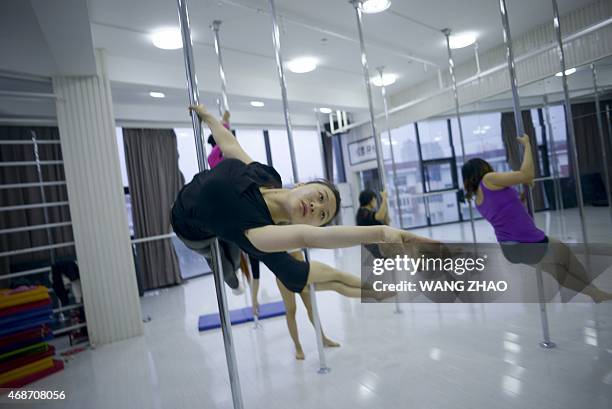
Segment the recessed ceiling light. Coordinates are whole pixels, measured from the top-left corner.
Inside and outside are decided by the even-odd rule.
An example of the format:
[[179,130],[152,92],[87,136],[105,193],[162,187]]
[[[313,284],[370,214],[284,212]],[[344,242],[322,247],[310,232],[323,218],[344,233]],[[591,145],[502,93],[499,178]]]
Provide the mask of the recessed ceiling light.
[[149,92],[149,95],[154,98],[165,98],[165,94],[161,92],[158,92],[153,91]]
[[367,0],[362,2],[360,7],[363,12],[368,14],[372,14],[381,12],[386,10],[391,6],[391,1],[387,0]]
[[178,49],[182,48],[182,40],[180,31],[176,28],[168,29],[160,30],[152,34],[152,41],[155,46],[161,49],[170,50]]
[[260,101],[251,101],[250,104],[251,106],[256,107],[263,107],[265,105],[264,102]]
[[476,41],[476,34],[472,32],[464,32],[466,33],[461,33],[450,36],[449,40],[451,49],[458,49],[466,47],[475,43]]
[[301,58],[296,58],[287,62],[287,66],[290,71],[294,73],[305,73],[313,71],[317,68],[317,59],[310,57],[299,57]]
[[390,85],[396,82],[397,76],[396,74],[390,73],[383,73],[382,77],[379,75],[370,78],[371,81],[374,85],[379,87],[386,86]]
[[320,109],[319,107],[319,112],[323,113],[324,114],[330,114],[332,111],[332,109],[325,107],[321,107]]
[[[570,68],[565,70],[565,75],[568,76],[576,72],[576,68]],[[559,72],[555,74],[555,76],[560,77],[562,77],[562,73],[560,72]]]

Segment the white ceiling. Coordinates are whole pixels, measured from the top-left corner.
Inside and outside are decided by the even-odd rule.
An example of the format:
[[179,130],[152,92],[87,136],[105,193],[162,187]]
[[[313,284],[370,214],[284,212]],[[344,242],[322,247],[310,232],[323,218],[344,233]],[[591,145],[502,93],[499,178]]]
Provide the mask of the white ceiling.
[[[91,64],[87,64],[94,48],[104,48],[113,91],[116,115],[120,119],[143,119],[183,120],[185,100],[185,80],[181,50],[167,51],[156,49],[150,42],[149,34],[158,28],[178,26],[176,0],[55,0],[52,7],[45,0],[4,0],[0,6],[0,51],[4,57],[0,62],[0,69],[41,75],[68,74],[91,69]],[[223,21],[220,33],[231,107],[238,122],[255,123],[262,120],[281,123],[280,96],[273,51],[268,1],[260,0],[194,0],[188,2],[199,83],[205,102],[212,104],[220,85],[210,23],[216,19]],[[360,62],[354,9],[346,0],[276,0],[281,29],[284,60],[303,55],[311,55],[321,59],[317,71],[306,74],[287,73],[288,92],[292,110],[298,124],[311,122],[313,109],[319,105],[363,112],[367,106]],[[483,52],[502,43],[498,2],[494,0],[395,0],[388,11],[375,15],[364,15],[364,26],[370,69],[381,66],[399,75],[399,81],[388,89],[388,93],[396,93],[437,74],[436,68],[412,61],[407,56],[412,55],[447,69],[446,52],[442,34],[428,26],[439,28],[450,27],[454,32],[475,31],[478,35],[479,49]],[[551,0],[507,0],[514,38],[551,19]],[[559,0],[561,15],[588,4],[590,0]],[[85,5],[88,9],[92,45],[88,48],[81,45],[88,39],[83,33]],[[469,47],[455,52],[457,64],[473,59],[473,49]],[[146,94],[153,89],[166,91],[166,100],[152,100]],[[256,110],[247,104],[252,98],[267,101],[265,109]],[[76,44],[66,44],[66,38],[76,37],[81,40]],[[65,15],[73,20],[69,26]]]

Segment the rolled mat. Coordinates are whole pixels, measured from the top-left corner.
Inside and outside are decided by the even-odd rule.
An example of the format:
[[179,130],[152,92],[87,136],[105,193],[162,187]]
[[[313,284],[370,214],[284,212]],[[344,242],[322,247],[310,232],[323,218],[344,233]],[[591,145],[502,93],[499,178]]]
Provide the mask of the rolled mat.
[[13,351],[2,354],[0,354],[0,362],[5,362],[9,360],[14,359],[21,357],[35,354],[49,350],[54,350],[54,347],[49,345],[45,342],[42,342],[34,344]]
[[47,306],[53,304],[50,298],[42,300],[7,308],[0,309],[0,317],[5,317],[16,313],[20,313],[26,311],[28,311],[35,308]]
[[0,375],[0,385],[32,374],[40,371],[44,370],[53,366],[53,359],[50,357],[46,357],[44,358],[30,363],[23,366],[7,372]]
[[44,337],[52,333],[51,328],[47,325],[40,325],[33,328],[11,334],[6,336],[0,337],[0,349],[17,343],[39,338]]
[[34,318],[43,315],[49,315],[53,313],[51,305],[48,305],[31,309],[0,318],[0,328],[6,328],[11,324],[16,322],[20,322]]
[[16,343],[9,346],[0,348],[0,354],[1,354],[12,351],[13,350],[22,348],[34,344],[34,343],[47,342],[53,339],[53,335],[52,334],[48,334],[37,338],[21,342]]
[[12,323],[5,326],[0,326],[0,336],[4,336],[22,331],[33,328],[40,325],[48,324],[52,322],[52,314],[48,314],[46,315],[42,315],[30,318],[26,320],[22,321],[18,323]]
[[7,297],[0,296],[0,308],[5,308],[12,307],[33,302],[48,299],[49,297],[48,292],[41,292],[37,291],[18,298],[12,298],[11,296]]
[[43,352],[21,357],[4,362],[0,364],[0,374],[17,369],[21,367],[26,365],[54,355],[55,351],[51,349]]
[[63,362],[58,360],[52,360],[52,367],[46,369],[38,372],[33,373],[29,375],[0,385],[1,388],[19,388],[29,384],[45,377],[51,374],[58,372],[64,368]]

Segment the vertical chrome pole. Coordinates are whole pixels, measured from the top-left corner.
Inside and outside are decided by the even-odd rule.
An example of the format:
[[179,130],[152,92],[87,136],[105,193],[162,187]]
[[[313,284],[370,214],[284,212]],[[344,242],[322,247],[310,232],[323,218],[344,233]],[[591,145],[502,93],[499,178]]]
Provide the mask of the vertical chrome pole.
[[558,157],[556,151],[554,136],[554,133],[550,116],[550,112],[547,95],[544,95],[543,99],[544,105],[546,125],[550,142],[550,154],[552,159],[553,184],[556,203],[556,207],[559,212],[561,228],[561,237],[565,237],[565,231],[564,210],[562,192],[560,181]]
[[555,348],[556,344],[550,340],[549,326],[547,314],[547,309],[546,304],[544,301],[545,296],[544,291],[544,287],[541,267],[539,264],[535,266],[536,271],[537,287],[542,327],[543,335],[543,340],[538,344],[543,348],[548,349]]
[[[381,81],[381,91],[383,102],[384,111],[389,143],[392,164],[393,182],[392,186],[393,186],[395,192],[397,217],[399,218],[400,228],[403,229],[403,224],[399,193],[397,185],[397,178],[396,167],[391,130],[389,119],[388,107],[386,91],[383,81],[383,67],[377,67]],[[394,312],[397,314],[401,314],[402,312],[399,300],[399,293],[396,293],[395,298],[395,308]],[[393,281],[397,283],[395,270],[392,270],[393,277]]]
[[[214,38],[214,46],[218,61],[219,74],[221,81],[221,98],[218,102],[220,114],[223,115],[223,111],[230,111],[227,95],[227,81],[224,68],[220,43],[219,29],[222,21],[218,20],[214,20],[211,25],[211,29],[213,30]],[[254,329],[261,327],[257,314],[253,314],[254,322]],[[249,300],[248,291],[245,291],[245,298],[247,306],[249,305]],[[249,286],[252,287],[252,277],[249,277]],[[252,301],[250,306],[252,310],[254,300],[250,300]]]
[[[269,0],[271,11],[273,30],[272,35],[278,74],[281,91],[284,118],[288,137],[292,168],[294,183],[298,183],[299,179],[296,157],[294,146],[293,135],[286,86],[280,42],[280,32],[277,20],[275,4],[274,0]],[[315,328],[320,365],[318,372],[322,374],[330,372],[330,368],[327,367],[323,347],[322,332],[319,314],[318,313],[316,297],[316,288],[314,284],[310,284],[310,295],[313,317]],[[309,262],[310,258],[308,249],[304,249],[305,258]]]
[[[524,135],[524,127],[520,105],[513,52],[513,47],[510,30],[509,22],[505,0],[499,1],[503,31],[503,36],[506,47],[506,54],[511,87],[517,136]],[[543,296],[544,294],[542,272],[540,268],[536,267],[536,275],[538,290],[542,329],[544,340],[538,344],[544,348],[552,348],[556,346],[549,338],[549,331],[545,300]],[[526,185],[523,190],[527,197],[528,210],[531,216],[534,217],[534,206],[532,196],[531,188]],[[513,144],[515,150],[517,144]]]
[[[42,184],[43,182],[42,168],[40,162],[40,158],[36,134],[32,129],[31,134],[33,145],[33,151],[36,163],[37,175],[38,181],[40,185],[39,189],[41,196],[41,200],[43,204],[47,203],[44,187]],[[49,215],[47,207],[43,207],[43,218],[45,225],[49,225],[50,221]],[[54,245],[53,241],[51,231],[47,226],[46,231],[47,240],[49,245]],[[55,264],[55,252],[53,248],[49,250],[51,264]]]
[[[450,45],[450,36],[451,30],[447,28],[442,30],[446,40],[447,52],[449,64],[449,72],[450,76],[456,115],[462,152],[462,160],[465,165],[466,162],[465,145],[462,124],[456,79],[454,71],[454,62]],[[472,203],[469,199],[468,205],[473,242],[475,244],[477,243]]]
[[387,97],[386,88],[382,81],[383,81],[383,75],[384,67],[377,67],[381,81],[381,92],[385,117],[387,131],[392,165],[393,183],[393,187],[395,191],[396,201],[396,208],[398,219],[399,217],[400,228],[403,229],[403,221],[401,208],[400,203],[399,191],[397,185],[397,170],[394,151],[389,118],[388,106],[388,102]]
[[479,59],[479,55],[478,48],[479,50],[478,42],[475,42],[474,45],[474,50],[476,67],[476,71],[477,75],[480,75],[481,71],[480,61]]
[[597,74],[595,66],[592,62],[591,67],[593,79],[593,84],[595,99],[597,122],[599,137],[601,148],[602,161],[605,191],[606,191],[609,211],[612,219],[612,194],[611,190],[612,182],[610,179],[606,149],[606,144],[601,116],[602,112],[601,111],[597,79]]
[[224,110],[228,111],[230,110],[227,97],[226,84],[226,77],[223,63],[219,37],[219,29],[222,22],[219,20],[214,20],[212,23],[211,28],[214,34],[214,44],[215,50],[218,60],[219,74],[221,81],[221,99],[222,105]]
[[377,157],[377,164],[379,176],[379,190],[381,191],[385,190],[386,182],[383,157],[382,146],[376,127],[374,109],[372,95],[368,65],[362,26],[362,12],[360,7],[363,0],[350,0],[353,6],[356,14],[357,26],[360,44],[361,54],[361,61],[367,94],[372,136],[374,139]]
[[570,145],[570,161],[572,165],[575,181],[576,193],[582,230],[583,240],[586,245],[588,241],[587,231],[585,221],[583,195],[582,196],[581,176],[579,166],[576,142],[571,104],[567,82],[565,58],[561,33],[558,5],[556,0],[552,0],[553,10],[553,21],[558,49],[562,78],[567,126],[568,138]]
[[[232,336],[230,319],[225,292],[218,240],[215,239],[212,249],[213,272],[221,325],[233,403],[234,409],[243,409],[243,404],[239,376]],[[180,26],[182,35],[183,51],[189,99],[191,105],[199,104],[199,96],[189,20],[186,0],[177,0]],[[208,169],[201,125],[196,113],[192,111],[191,115],[194,134],[199,171]]]

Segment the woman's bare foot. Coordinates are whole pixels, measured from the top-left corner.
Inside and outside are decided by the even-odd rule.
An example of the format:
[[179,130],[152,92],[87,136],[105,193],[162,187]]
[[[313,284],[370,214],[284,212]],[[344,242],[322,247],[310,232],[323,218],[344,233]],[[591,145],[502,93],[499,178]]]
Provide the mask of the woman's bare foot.
[[303,360],[305,359],[305,355],[301,347],[297,348],[296,347],[295,358],[297,360]]
[[593,301],[598,304],[604,302],[612,300],[612,294],[604,292],[605,291],[599,291],[597,292],[599,293],[594,296],[592,296]]
[[325,347],[340,347],[340,344],[326,337],[323,337],[323,343]]

